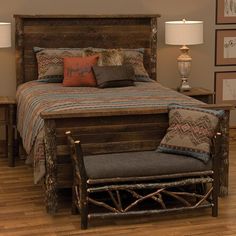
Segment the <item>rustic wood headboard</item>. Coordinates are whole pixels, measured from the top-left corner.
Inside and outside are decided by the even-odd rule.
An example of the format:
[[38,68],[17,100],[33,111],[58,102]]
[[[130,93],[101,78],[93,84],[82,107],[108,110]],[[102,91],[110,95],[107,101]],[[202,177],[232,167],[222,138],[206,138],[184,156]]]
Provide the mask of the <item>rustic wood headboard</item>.
[[63,15],[59,16],[53,15],[15,15],[16,31],[15,39],[16,59],[16,66],[17,86],[28,81],[35,80],[37,77],[37,65],[36,58],[33,51],[33,47],[57,48],[61,47],[66,48],[83,48],[87,47],[108,48],[145,48],[144,65],[152,79],[156,80],[156,59],[157,37],[157,19],[161,15],[108,15],[104,16],[96,15]]

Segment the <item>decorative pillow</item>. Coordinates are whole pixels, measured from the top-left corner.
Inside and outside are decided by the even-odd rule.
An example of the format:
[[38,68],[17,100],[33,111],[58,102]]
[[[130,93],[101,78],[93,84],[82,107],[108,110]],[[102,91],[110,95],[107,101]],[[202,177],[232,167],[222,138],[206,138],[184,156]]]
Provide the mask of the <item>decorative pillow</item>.
[[130,86],[134,85],[134,71],[132,67],[133,66],[125,65],[123,66],[93,66],[93,69],[97,83],[97,86],[101,88],[112,87],[119,87]]
[[161,152],[173,153],[187,155],[198,159],[206,163],[210,157],[210,151],[211,139],[215,133],[220,118],[224,115],[224,111],[221,110],[219,111],[196,108],[178,105],[173,104],[169,106],[169,127],[166,134],[162,140],[157,150]]
[[122,49],[124,57],[124,61],[123,64],[129,64],[133,66],[135,74],[135,81],[140,82],[148,82],[151,80],[145,68],[144,67],[143,61],[144,55],[144,49],[140,49]]
[[63,80],[63,58],[66,57],[84,56],[84,49],[76,48],[44,48],[34,47],[34,51],[36,52],[36,56],[38,64],[38,81],[45,82],[57,83],[61,83]]
[[98,54],[99,55],[99,59],[97,65],[100,66],[115,66],[122,65],[123,63],[123,55],[121,51],[122,50],[115,49],[111,49],[93,48],[86,48],[85,51],[85,55],[88,56],[96,54],[96,55]]
[[49,78],[38,79],[37,82],[53,83],[62,83],[63,79],[63,77],[59,76],[61,77],[57,76],[59,77],[49,77],[51,78],[47,77]]
[[92,70],[92,66],[96,65],[98,60],[99,55],[92,55],[94,56],[82,57],[72,57],[64,58],[64,75],[63,86],[70,86],[72,87],[77,86],[81,86],[92,87],[96,86],[96,81],[93,74]]

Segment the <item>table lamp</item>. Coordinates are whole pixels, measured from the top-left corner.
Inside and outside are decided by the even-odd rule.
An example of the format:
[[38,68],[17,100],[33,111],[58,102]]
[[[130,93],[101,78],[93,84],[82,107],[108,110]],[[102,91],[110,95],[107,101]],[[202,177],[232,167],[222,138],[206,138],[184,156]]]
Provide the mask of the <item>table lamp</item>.
[[4,48],[11,47],[11,23],[0,22],[0,48]]
[[203,21],[187,21],[184,19],[181,21],[173,21],[165,22],[165,40],[166,44],[173,45],[181,45],[183,46],[179,49],[181,50],[181,54],[177,59],[179,72],[182,80],[179,90],[180,92],[192,90],[188,82],[189,74],[190,76],[192,58],[191,57],[188,53],[189,49],[186,45],[191,45],[202,44],[203,42]]

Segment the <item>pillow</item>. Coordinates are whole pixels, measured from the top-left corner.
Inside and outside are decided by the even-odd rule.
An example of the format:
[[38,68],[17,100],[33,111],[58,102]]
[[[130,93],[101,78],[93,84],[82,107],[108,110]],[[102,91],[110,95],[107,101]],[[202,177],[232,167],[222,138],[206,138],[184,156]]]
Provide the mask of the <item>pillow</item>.
[[217,127],[220,119],[224,115],[224,111],[221,110],[219,111],[196,108],[186,106],[176,105],[169,105],[169,127],[166,134],[162,140],[157,150],[157,151],[170,153],[181,154],[193,157],[207,163],[210,157],[210,151],[211,139],[215,133]]
[[97,65],[102,66],[113,66],[122,65],[123,63],[123,56],[121,50],[115,49],[111,49],[93,48],[86,48],[85,51],[85,55],[88,56],[92,55],[97,54],[99,55],[99,59]]
[[94,56],[82,57],[69,57],[64,58],[64,75],[63,86],[71,86],[69,87],[80,86],[92,87],[96,86],[96,81],[93,74],[92,70],[92,66],[96,65],[98,60],[99,55],[92,55]]
[[134,85],[134,71],[132,67],[133,66],[124,65],[126,66],[93,66],[93,70],[97,82],[97,86],[101,88],[112,87],[119,87],[130,86]]
[[34,47],[34,51],[36,54],[37,61],[38,65],[38,81],[42,82],[61,83],[63,80],[63,58],[66,57],[84,56],[84,49],[76,48],[44,48]]
[[93,47],[85,49],[85,53],[88,57],[88,55],[100,54],[98,64],[100,66],[122,65],[122,64],[126,65],[130,65],[134,68],[135,76],[135,81],[140,82],[153,82],[153,80],[149,78],[149,76],[143,65],[144,52],[144,48],[134,49],[113,49],[95,48],[91,48]]
[[140,82],[150,82],[151,79],[150,79],[148,74],[145,68],[144,67],[143,61],[144,55],[144,49],[122,49],[124,59],[123,64],[128,64],[133,66],[135,74],[135,81]]
[[63,77],[59,76],[61,77],[57,76],[59,77],[49,77],[41,79],[37,79],[37,82],[54,83],[62,83],[63,79]]

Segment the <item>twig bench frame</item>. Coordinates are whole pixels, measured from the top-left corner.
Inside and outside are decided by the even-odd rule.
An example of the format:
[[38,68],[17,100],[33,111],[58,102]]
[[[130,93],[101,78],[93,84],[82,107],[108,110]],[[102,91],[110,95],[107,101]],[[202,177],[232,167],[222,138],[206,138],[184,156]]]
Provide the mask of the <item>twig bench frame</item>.
[[[87,175],[86,170],[83,152],[79,140],[74,140],[70,131],[66,132],[70,149],[74,173],[74,179],[72,191],[72,213],[80,213],[81,217],[81,229],[87,229],[89,219],[100,218],[104,219],[110,217],[137,216],[145,216],[169,212],[174,212],[186,210],[191,210],[199,208],[212,208],[212,217],[218,216],[218,199],[219,185],[218,160],[219,162],[217,139],[219,139],[220,133],[217,133],[212,140],[211,152],[212,160],[212,166],[211,170],[167,174],[163,174],[155,176],[135,176],[131,177],[101,178],[92,179]],[[138,210],[133,209],[147,199],[150,199],[156,203],[155,208]],[[110,198],[109,204],[104,200],[95,199],[92,193],[106,192]],[[164,194],[177,200],[179,204],[175,206],[168,207],[163,197]],[[130,194],[134,200],[125,206],[122,200],[122,191]],[[107,210],[106,212],[90,212],[91,209],[90,205],[95,205]],[[197,191],[196,185],[201,185],[206,186],[207,183],[211,186],[207,188],[203,188],[201,192]],[[188,189],[182,187],[187,186],[194,186],[194,188]],[[144,194],[139,193],[140,190],[145,190]],[[130,156],[136,152],[129,152]],[[121,156],[128,153],[120,153]],[[156,156],[159,153],[154,151]],[[108,156],[113,154],[104,154]]]

